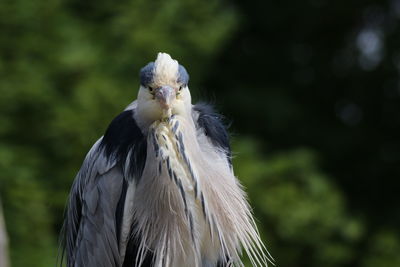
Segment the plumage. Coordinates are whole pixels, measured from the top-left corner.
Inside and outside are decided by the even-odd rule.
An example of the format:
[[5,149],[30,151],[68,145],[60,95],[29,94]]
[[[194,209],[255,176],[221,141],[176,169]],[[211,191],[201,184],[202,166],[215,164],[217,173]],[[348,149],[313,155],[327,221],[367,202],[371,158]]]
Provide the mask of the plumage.
[[68,267],[85,267],[184,266],[214,267],[219,266],[242,266],[240,258],[242,247],[254,266],[267,266],[268,254],[259,236],[246,196],[233,172],[229,136],[220,116],[211,106],[203,103],[192,105],[187,85],[189,78],[185,68],[167,54],[160,53],[156,61],[148,64],[140,72],[141,85],[137,99],[112,121],[102,138],[97,141],[87,155],[71,189],[64,225],[65,247]]

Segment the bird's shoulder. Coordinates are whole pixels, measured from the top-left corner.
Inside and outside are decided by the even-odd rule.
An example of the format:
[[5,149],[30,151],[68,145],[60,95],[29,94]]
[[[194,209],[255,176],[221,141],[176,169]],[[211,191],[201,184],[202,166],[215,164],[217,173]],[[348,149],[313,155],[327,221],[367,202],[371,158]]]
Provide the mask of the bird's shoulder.
[[213,145],[216,146],[225,151],[230,164],[231,153],[230,140],[228,131],[226,126],[224,122],[224,117],[216,111],[212,105],[202,102],[193,105],[193,113],[197,128],[203,131],[205,135],[209,138]]
[[146,159],[146,151],[147,143],[146,138],[139,127],[134,117],[135,109],[128,109],[116,116],[111,122],[107,128],[99,146],[108,161],[114,161],[125,166],[127,171],[126,175],[135,177],[135,178],[139,179],[142,173]]
[[146,159],[146,150],[147,144],[146,139],[136,122],[134,115],[135,109],[130,109],[122,112],[115,117],[108,126],[103,136],[97,140],[87,154],[80,169],[76,178],[76,182],[86,184],[95,178],[96,175],[105,173],[111,170],[112,168],[117,167],[122,171],[123,178],[128,179],[133,177],[139,180],[144,167]]

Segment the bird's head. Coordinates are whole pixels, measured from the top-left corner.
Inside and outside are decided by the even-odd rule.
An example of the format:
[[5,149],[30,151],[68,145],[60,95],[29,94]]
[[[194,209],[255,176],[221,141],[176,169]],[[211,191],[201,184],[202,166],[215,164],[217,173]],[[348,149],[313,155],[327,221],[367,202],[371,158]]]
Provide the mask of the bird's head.
[[190,115],[191,105],[191,98],[188,86],[189,77],[186,69],[175,60],[165,53],[159,53],[155,62],[151,62],[141,69],[140,74],[140,81],[141,85],[139,91],[137,101],[137,115],[143,124],[150,124],[155,121],[165,119],[175,114],[185,116]]

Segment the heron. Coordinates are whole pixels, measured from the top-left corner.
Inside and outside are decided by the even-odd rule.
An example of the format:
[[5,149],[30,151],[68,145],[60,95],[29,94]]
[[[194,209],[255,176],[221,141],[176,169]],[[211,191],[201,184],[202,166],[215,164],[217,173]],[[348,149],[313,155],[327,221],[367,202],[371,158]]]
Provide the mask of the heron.
[[229,136],[221,115],[216,112],[212,106],[205,103],[192,104],[190,91],[188,86],[189,76],[185,68],[166,53],[158,53],[156,60],[149,63],[140,70],[140,85],[137,97],[125,110],[113,119],[103,135],[92,147],[86,156],[71,188],[63,226],[63,249],[68,267],[137,267],[141,266],[170,267],[201,267],[244,266],[241,256],[244,250],[253,266],[267,266],[270,256],[261,239],[245,191],[233,171]]

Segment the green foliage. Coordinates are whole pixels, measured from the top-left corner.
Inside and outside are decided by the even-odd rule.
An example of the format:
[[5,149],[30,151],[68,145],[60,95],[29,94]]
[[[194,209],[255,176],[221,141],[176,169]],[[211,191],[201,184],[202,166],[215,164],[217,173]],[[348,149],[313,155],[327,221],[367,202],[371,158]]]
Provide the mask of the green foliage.
[[[359,261],[360,253],[357,248],[362,240],[368,238],[364,222],[346,210],[346,200],[339,190],[317,167],[315,155],[307,150],[303,149],[277,154],[267,158],[263,157],[258,148],[258,143],[249,139],[236,141],[234,148],[238,153],[235,158],[236,173],[242,181],[250,195],[252,205],[268,248],[275,259],[277,266],[350,266]],[[370,239],[370,249],[361,253],[365,258],[360,265],[365,266],[397,266],[399,259],[398,255],[399,239],[393,231],[383,231],[382,233],[378,233]]]
[[10,236],[11,256],[13,266],[49,266],[54,263],[55,247],[55,234],[51,226],[52,218],[48,208],[51,201],[50,194],[45,192],[45,188],[41,186],[38,178],[39,172],[35,171],[39,166],[36,153],[16,147],[8,147],[0,146],[0,172],[2,175],[0,181],[0,194],[3,202],[7,228]]
[[367,248],[365,257],[362,261],[364,267],[383,266],[399,266],[400,262],[400,257],[399,253],[400,247],[400,241],[398,233],[393,229],[382,229],[368,237]]
[[394,229],[384,229],[376,233],[369,238],[368,247],[367,253],[363,262],[365,267],[382,266],[400,266],[400,256],[398,252],[400,251],[400,245],[399,236]]

